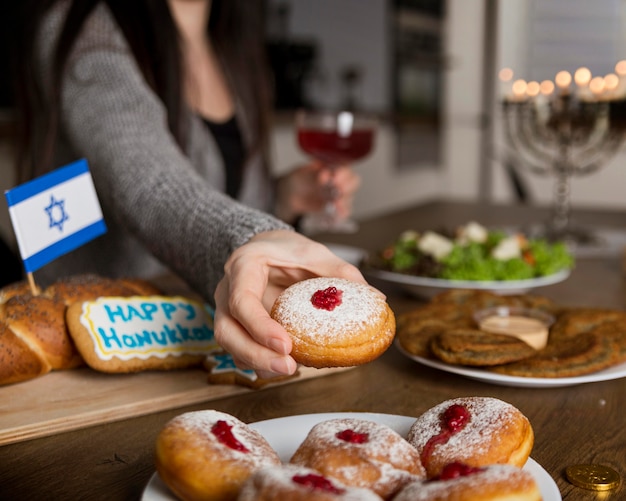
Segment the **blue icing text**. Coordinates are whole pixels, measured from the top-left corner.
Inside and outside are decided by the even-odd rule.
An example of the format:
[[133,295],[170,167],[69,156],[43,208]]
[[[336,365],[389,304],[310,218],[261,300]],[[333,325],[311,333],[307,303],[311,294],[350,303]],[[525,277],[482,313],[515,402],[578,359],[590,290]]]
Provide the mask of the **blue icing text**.
[[104,309],[111,323],[126,323],[138,320],[152,321],[155,315],[163,314],[167,320],[171,320],[176,312],[182,311],[185,320],[193,320],[197,314],[193,304],[182,302],[171,303],[165,302],[141,302],[138,306],[126,303],[120,305],[112,306],[108,304],[104,304]]
[[101,327],[96,328],[107,349],[138,348],[149,346],[173,346],[186,344],[193,341],[208,341],[213,339],[213,330],[206,325],[194,327],[184,327],[177,322],[173,328],[165,324],[160,330],[146,330],[136,333],[126,333],[120,332],[114,327],[110,327],[106,330]]

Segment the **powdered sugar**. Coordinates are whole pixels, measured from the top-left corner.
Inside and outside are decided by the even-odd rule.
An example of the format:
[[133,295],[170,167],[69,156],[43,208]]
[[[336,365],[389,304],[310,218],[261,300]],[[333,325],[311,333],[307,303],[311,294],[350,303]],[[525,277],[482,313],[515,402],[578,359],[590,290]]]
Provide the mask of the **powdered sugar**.
[[441,414],[453,404],[458,404],[466,407],[470,414],[470,420],[466,427],[455,434],[452,434],[447,442],[436,446],[433,451],[433,456],[455,458],[459,459],[462,455],[473,456],[481,456],[492,447],[495,435],[502,430],[519,411],[511,405],[498,399],[486,397],[473,397],[469,398],[459,398],[443,402],[427,411],[417,419],[408,434],[408,440],[418,451],[422,451],[430,439],[442,432]]
[[[192,442],[200,448],[209,443],[214,447],[218,447],[225,458],[246,462],[253,467],[259,467],[265,465],[280,464],[280,459],[263,436],[255,430],[251,429],[244,423],[233,416],[219,411],[211,410],[201,410],[182,414],[173,419],[170,423],[187,433],[188,438],[194,437]],[[224,421],[232,427],[230,431],[235,439],[241,443],[249,452],[238,451],[221,443],[210,429],[219,421]]]
[[[312,487],[299,484],[292,480],[295,475],[322,475],[315,470],[301,466],[287,464],[280,466],[263,468],[256,472],[244,485],[239,495],[239,501],[252,501],[258,499],[266,492],[272,492],[277,499],[288,498],[295,493],[305,496],[315,498],[315,491]],[[321,477],[328,479],[332,486],[342,491],[338,493],[322,492],[321,496],[325,499],[336,499],[340,501],[381,501],[380,497],[370,490],[347,486],[336,480],[325,477]]]
[[[306,331],[319,338],[321,344],[326,340],[334,338],[340,333],[347,336],[352,332],[360,331],[369,324],[385,302],[383,296],[370,286],[338,278],[328,278],[322,277],[299,282],[286,289],[278,299],[273,313],[274,318],[279,318],[281,323],[287,328],[291,326],[299,330],[306,326]],[[329,287],[335,287],[342,292],[341,303],[331,310],[315,307],[310,300],[317,291],[326,289]]]
[[[454,492],[467,494],[473,492],[480,498],[480,494],[485,491],[486,486],[491,486],[488,491],[494,491],[501,495],[498,499],[509,499],[508,495],[515,493],[539,492],[531,474],[513,466],[507,465],[491,465],[477,473],[448,480],[426,481],[420,481],[407,485],[393,501],[429,501],[434,498],[441,499],[445,492],[452,498],[457,499],[450,493]],[[540,499],[537,497],[530,497],[527,499]],[[496,484],[498,489],[493,488]]]
[[[402,437],[386,425],[365,420],[349,418],[322,421],[313,427],[292,458],[293,463],[303,465],[320,470],[327,475],[339,479],[349,485],[368,487],[384,497],[390,494],[409,481],[424,477],[424,472],[417,451]],[[351,430],[360,434],[368,434],[369,440],[363,443],[346,442],[336,436],[344,430]]]

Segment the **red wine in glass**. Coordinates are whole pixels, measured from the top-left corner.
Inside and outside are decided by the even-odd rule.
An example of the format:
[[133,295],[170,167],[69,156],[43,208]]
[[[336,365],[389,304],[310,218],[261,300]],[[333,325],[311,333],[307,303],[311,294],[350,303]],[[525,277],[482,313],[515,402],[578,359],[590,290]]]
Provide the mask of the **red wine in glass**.
[[[375,132],[375,122],[373,118],[367,116],[345,111],[315,111],[301,110],[296,117],[296,126],[298,143],[301,149],[324,164],[333,173],[335,167],[350,164],[367,156],[370,152],[373,145]],[[332,174],[327,186],[327,202],[324,213],[315,218],[309,218],[309,229],[313,231],[333,231],[348,232],[355,231],[357,227],[356,223],[350,220],[337,220],[335,204],[336,192]]]
[[351,163],[368,155],[372,148],[374,131],[366,128],[353,130],[351,134],[347,137],[341,137],[337,131],[330,131],[311,128],[301,128],[298,132],[298,141],[302,150],[324,163],[332,165],[339,165]]

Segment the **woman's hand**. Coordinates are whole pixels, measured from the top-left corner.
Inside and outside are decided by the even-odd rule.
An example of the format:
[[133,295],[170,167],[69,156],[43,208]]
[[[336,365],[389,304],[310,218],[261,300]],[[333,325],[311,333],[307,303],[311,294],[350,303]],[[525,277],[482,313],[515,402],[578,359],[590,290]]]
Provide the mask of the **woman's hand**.
[[216,288],[215,336],[218,343],[231,354],[238,367],[245,369],[254,369],[263,377],[293,374],[298,367],[290,355],[292,347],[291,339],[284,328],[268,315],[275,300],[282,291],[295,282],[318,276],[340,277],[364,283],[364,278],[356,267],[335,256],[328,248],[293,231],[280,230],[258,234],[234,252],[225,265],[225,275]]
[[[276,215],[288,223],[293,223],[296,218],[305,214],[321,212],[328,201],[328,183],[332,175],[329,169],[319,162],[314,162],[295,169],[279,179],[277,190]],[[351,215],[353,198],[361,183],[360,176],[349,166],[340,166],[335,168],[333,179],[333,189],[334,203],[337,217],[341,220],[347,218]]]

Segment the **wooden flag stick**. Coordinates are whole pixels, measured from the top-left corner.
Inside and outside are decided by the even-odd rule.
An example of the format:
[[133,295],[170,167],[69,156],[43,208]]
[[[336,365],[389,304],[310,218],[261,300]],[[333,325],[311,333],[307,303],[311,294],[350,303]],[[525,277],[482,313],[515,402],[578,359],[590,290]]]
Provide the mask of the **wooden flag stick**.
[[32,272],[28,272],[27,275],[28,282],[30,286],[31,292],[33,296],[38,296],[39,292],[39,291],[35,283],[34,278]]

